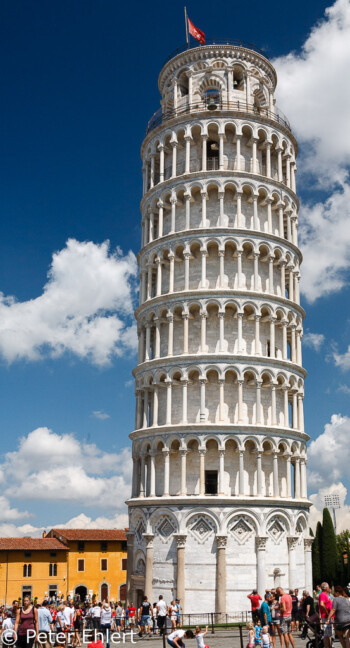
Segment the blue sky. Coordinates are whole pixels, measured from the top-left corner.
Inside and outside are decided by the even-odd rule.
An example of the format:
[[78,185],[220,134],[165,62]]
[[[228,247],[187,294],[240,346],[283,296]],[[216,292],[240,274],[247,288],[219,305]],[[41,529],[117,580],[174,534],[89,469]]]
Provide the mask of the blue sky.
[[[3,0],[0,6],[1,125],[0,148],[0,290],[3,296],[0,312],[0,411],[2,454],[0,469],[3,481],[0,532],[7,534],[35,533],[38,528],[77,519],[73,524],[125,524],[123,504],[129,488],[128,452],[121,450],[130,446],[128,436],[134,421],[134,401],[131,371],[136,362],[132,341],[132,308],[136,294],[134,254],[139,250],[141,181],[140,148],[148,119],[159,106],[157,76],[167,55],[185,41],[182,2],[118,3],[113,0],[61,0],[26,2]],[[350,161],[348,72],[350,61],[350,0],[295,2],[286,6],[276,1],[235,3],[202,1],[188,3],[188,15],[210,37],[240,38],[260,46],[276,64],[280,83],[277,102],[290,119],[301,146],[298,164],[298,191],[301,198],[300,231],[305,261],[303,268],[303,304],[307,312],[303,358],[308,374],[305,403],[306,429],[315,442],[310,449],[310,490],[319,509],[323,487],[337,490],[344,500],[349,486],[350,380],[349,327],[349,184],[347,175]],[[350,527],[350,510],[347,504],[342,511],[343,523]],[[71,467],[71,481],[65,479],[63,467]],[[107,288],[102,296],[100,280]],[[101,333],[107,342],[101,349]],[[101,244],[108,239],[110,248]]]

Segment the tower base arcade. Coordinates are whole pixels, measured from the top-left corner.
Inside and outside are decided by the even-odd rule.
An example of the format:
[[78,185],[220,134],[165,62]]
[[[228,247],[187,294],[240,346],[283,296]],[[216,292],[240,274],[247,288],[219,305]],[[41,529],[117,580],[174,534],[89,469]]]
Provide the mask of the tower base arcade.
[[211,612],[230,615],[234,611],[249,609],[248,595],[255,587],[263,596],[265,589],[281,585],[286,588],[312,589],[311,541],[306,534],[308,504],[294,501],[284,502],[282,509],[280,501],[263,502],[256,499],[254,505],[246,498],[224,498],[207,496],[203,504],[190,497],[186,504],[183,497],[172,497],[157,506],[157,497],[144,506],[138,500],[129,500],[131,529],[128,539],[130,569],[128,580],[128,600],[138,604],[145,593],[153,604],[161,593],[168,604],[174,598],[180,598],[183,612],[187,614]]

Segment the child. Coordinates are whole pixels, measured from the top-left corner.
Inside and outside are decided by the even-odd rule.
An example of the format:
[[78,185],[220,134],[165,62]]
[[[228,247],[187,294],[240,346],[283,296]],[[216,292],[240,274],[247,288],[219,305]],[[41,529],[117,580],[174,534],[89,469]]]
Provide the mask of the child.
[[208,631],[208,626],[206,626],[205,631],[203,633],[201,627],[197,626],[195,630],[195,636],[197,644],[197,648],[209,648],[204,642],[204,637],[207,635]]
[[261,646],[262,641],[261,639],[262,633],[262,629],[260,620],[258,620],[254,628],[255,634],[254,640],[255,646]]
[[265,648],[270,648],[271,643],[271,639],[269,633],[269,628],[267,625],[262,628],[262,633],[261,637],[262,641],[262,647]]
[[254,648],[255,643],[254,642],[255,636],[254,625],[252,622],[248,622],[246,626],[246,628],[248,631],[247,648]]

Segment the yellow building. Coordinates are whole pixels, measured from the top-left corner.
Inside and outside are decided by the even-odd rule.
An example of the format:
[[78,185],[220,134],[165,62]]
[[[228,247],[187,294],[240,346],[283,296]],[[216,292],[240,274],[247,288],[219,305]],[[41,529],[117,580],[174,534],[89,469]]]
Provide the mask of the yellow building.
[[101,601],[105,599],[126,601],[127,540],[124,530],[113,529],[109,530],[93,529],[63,529],[55,528],[49,532],[48,537],[55,538],[69,548],[67,559],[68,566],[67,573],[67,594],[73,596],[79,594],[83,601],[86,595],[95,596]]
[[9,603],[28,594],[33,598],[37,597],[40,602],[45,596],[63,597],[80,595],[82,601],[86,595],[91,596],[95,595],[97,599],[126,600],[126,536],[124,530],[53,529],[41,538],[0,538],[0,604]]
[[47,596],[66,594],[67,572],[67,555],[69,550],[67,546],[55,538],[35,538],[25,537],[23,538],[0,538],[0,602],[8,604],[20,597],[23,601],[23,596],[27,594],[40,600]]

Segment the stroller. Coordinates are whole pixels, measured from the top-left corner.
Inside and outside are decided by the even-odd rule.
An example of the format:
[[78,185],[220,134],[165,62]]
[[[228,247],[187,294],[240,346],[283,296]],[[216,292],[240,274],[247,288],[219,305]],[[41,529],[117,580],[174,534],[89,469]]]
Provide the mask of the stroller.
[[[307,639],[306,648],[324,648],[324,631],[318,614],[314,614],[313,616],[309,617],[305,620],[305,625],[303,631],[302,638]],[[339,641],[337,637],[334,640],[334,636],[332,639],[332,645],[335,641]],[[305,627],[306,625],[306,634],[305,631]]]
[[304,622],[303,631],[301,637],[302,638],[307,640],[306,648],[324,648],[324,640],[323,642],[324,635],[323,631],[318,614],[315,614],[310,617],[306,618]]

